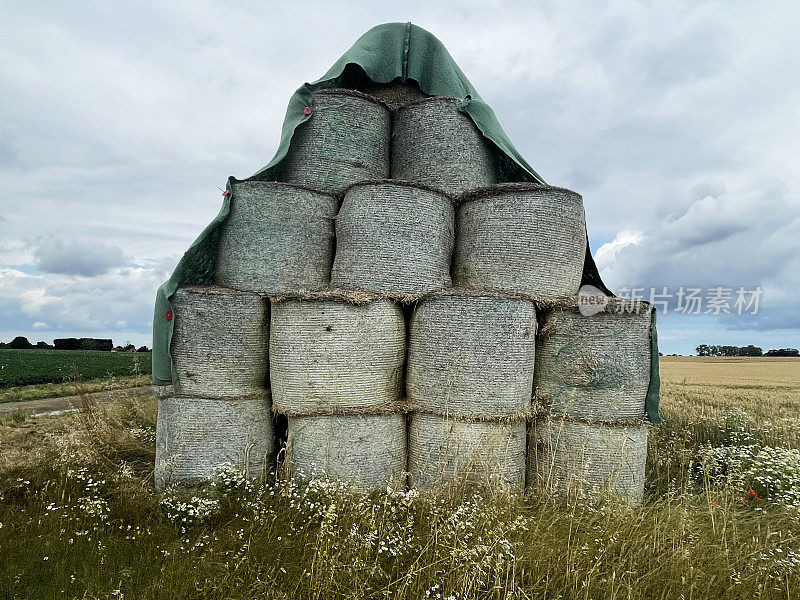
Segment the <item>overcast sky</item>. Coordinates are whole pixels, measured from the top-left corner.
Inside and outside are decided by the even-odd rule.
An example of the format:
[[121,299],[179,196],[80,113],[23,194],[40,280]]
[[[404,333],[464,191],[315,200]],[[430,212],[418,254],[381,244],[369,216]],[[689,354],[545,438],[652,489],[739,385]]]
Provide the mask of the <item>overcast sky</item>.
[[[97,336],[150,345],[153,295],[187,247],[218,211],[226,176],[247,177],[268,162],[276,149],[286,103],[297,86],[317,78],[367,29],[382,22],[411,20],[438,36],[496,114],[518,149],[549,183],[571,188],[583,194],[592,247],[606,282],[613,290],[640,288],[677,295],[680,288],[731,289],[730,313],[675,314],[675,296],[659,324],[662,352],[690,353],[698,343],[799,347],[800,343],[800,55],[797,49],[800,4],[787,2],[494,2],[483,0],[446,7],[427,2],[318,3],[314,2],[34,2],[0,3],[0,341],[21,333],[34,341],[74,335]],[[762,289],[758,314],[736,314],[736,291]]]

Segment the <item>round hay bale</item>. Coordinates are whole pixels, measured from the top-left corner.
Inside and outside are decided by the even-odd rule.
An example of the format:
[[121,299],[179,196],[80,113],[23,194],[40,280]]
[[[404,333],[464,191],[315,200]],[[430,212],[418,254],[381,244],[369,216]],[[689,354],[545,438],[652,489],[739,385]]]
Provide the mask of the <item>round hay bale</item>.
[[392,410],[401,398],[406,335],[402,309],[390,301],[382,300],[361,306],[331,301],[288,300],[272,304],[270,351],[271,360],[270,373],[274,411],[289,415],[328,414],[358,411]]
[[289,417],[286,457],[295,478],[302,481],[321,479],[339,480],[358,490],[375,491],[405,488],[406,442],[405,415],[401,414],[384,415],[348,415]]
[[336,89],[314,91],[310,119],[297,128],[291,141],[288,153],[281,166],[281,179],[286,182],[295,183],[338,194],[353,183],[364,180],[389,177],[389,160],[392,116],[388,106],[375,98],[354,90]]
[[455,286],[526,294],[535,297],[570,296],[576,294],[581,281],[586,250],[586,227],[581,196],[568,190],[535,184],[501,184],[461,196],[456,218],[456,241],[453,268],[453,277]]
[[358,87],[359,90],[380,100],[386,104],[393,111],[411,102],[423,99],[429,97],[410,79],[408,83],[403,83],[399,81],[393,81],[389,83],[380,83],[370,82]]
[[334,221],[339,202],[335,196],[284,183],[255,181],[234,183],[229,216],[221,229],[214,280],[219,285],[235,289],[271,294],[279,294],[300,290],[323,288],[329,283],[335,244]]
[[498,176],[494,148],[469,117],[457,110],[458,98],[432,97],[407,104],[396,111],[392,140],[391,177],[426,185],[453,195],[457,195],[469,190],[494,184],[498,181]]
[[623,425],[589,423],[554,417],[539,420],[532,428],[530,439],[528,480],[530,486],[536,482],[559,495],[574,499],[594,500],[611,493],[630,503],[640,503],[643,497],[647,451],[648,426],[642,423]]
[[409,446],[409,480],[411,488],[422,489],[462,485],[484,487],[520,493],[524,486],[526,458],[526,424],[524,420],[512,421],[461,421],[423,413],[414,413],[411,417],[408,442]]
[[268,360],[268,310],[266,301],[258,295],[213,287],[186,287],[178,289],[172,299],[175,316],[171,349],[174,367],[177,374],[175,393],[180,396],[213,398],[245,396],[264,392],[267,380]]
[[454,238],[453,224],[454,208],[451,200],[441,193],[400,182],[378,181],[357,184],[348,189],[336,220],[337,249],[331,276],[332,285],[348,288],[378,291],[397,297],[421,295],[451,286],[450,267]]
[[651,314],[649,305],[614,302],[615,309],[585,316],[573,308],[557,308],[552,310],[545,319],[538,348],[535,375],[535,402],[553,412],[586,419],[601,420],[639,419],[645,415],[645,402],[650,380],[651,353],[650,344]]
[[174,397],[159,399],[156,439],[155,485],[158,491],[171,486],[196,486],[211,479],[215,469],[224,465],[231,465],[241,470],[249,478],[259,477],[271,468],[274,446],[273,423],[267,395],[235,399],[217,399]]
[[488,417],[528,414],[531,407],[535,358],[536,311],[532,301],[491,295],[473,295],[444,293],[429,297],[418,305],[411,317],[407,374],[407,396],[415,409],[442,415]]

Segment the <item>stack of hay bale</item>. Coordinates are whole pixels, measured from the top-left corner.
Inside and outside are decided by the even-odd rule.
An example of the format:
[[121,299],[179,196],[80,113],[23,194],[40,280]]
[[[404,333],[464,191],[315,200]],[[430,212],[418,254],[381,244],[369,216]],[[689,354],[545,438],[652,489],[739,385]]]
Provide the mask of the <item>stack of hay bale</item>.
[[565,303],[552,309],[544,320],[536,363],[535,400],[550,413],[533,423],[530,439],[529,476],[560,495],[582,498],[592,498],[611,493],[631,502],[642,500],[647,450],[648,427],[645,423],[645,401],[650,379],[650,361],[651,307],[645,303],[612,299],[603,311],[593,315],[582,314],[574,303]]
[[268,310],[265,300],[256,294],[215,287],[187,287],[178,290],[172,300],[177,315],[171,350],[178,383],[156,391],[159,398],[156,444],[155,485],[158,490],[173,485],[193,486],[209,479],[217,467],[227,464],[236,464],[249,476],[258,476],[270,467],[275,444],[268,394],[265,384],[267,378]]
[[[230,214],[221,231],[214,288],[178,290],[175,300],[176,326],[172,349],[179,383],[173,397],[162,399],[159,414],[159,474],[176,461],[182,465],[172,480],[206,476],[215,457],[237,457],[262,470],[273,448],[268,407],[287,418],[286,461],[298,479],[334,478],[360,489],[423,488],[473,483],[517,492],[540,481],[571,495],[578,480],[597,490],[610,482],[622,497],[640,499],[647,428],[642,424],[649,363],[649,314],[645,305],[628,312],[583,317],[576,312],[587,239],[581,196],[571,191],[535,183],[502,183],[496,149],[458,107],[458,99],[425,96],[417,89],[395,83],[369,89],[382,99],[352,89],[317,90],[280,169],[280,182],[246,181],[233,184]],[[227,442],[209,448],[204,433],[212,419],[238,430],[238,435],[218,433]],[[527,430],[534,416],[533,390],[548,413]]]

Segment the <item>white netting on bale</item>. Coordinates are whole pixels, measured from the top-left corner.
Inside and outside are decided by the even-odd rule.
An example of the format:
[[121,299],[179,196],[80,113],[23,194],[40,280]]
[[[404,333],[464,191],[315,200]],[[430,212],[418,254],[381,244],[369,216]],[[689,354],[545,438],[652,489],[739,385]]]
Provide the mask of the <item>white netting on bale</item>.
[[407,375],[407,395],[413,407],[419,410],[446,415],[488,417],[527,414],[531,406],[535,357],[536,312],[533,302],[494,295],[471,295],[445,292],[427,298],[418,305],[411,318]]
[[208,481],[219,466],[230,465],[241,470],[249,479],[264,475],[271,467],[274,450],[274,431],[268,396],[266,395],[235,399],[217,399],[174,397],[159,399],[156,438],[155,486],[159,490],[172,486],[196,486]]
[[331,277],[331,285],[347,288],[378,291],[394,297],[418,296],[447,287],[451,284],[450,267],[454,238],[454,206],[445,194],[396,181],[376,181],[357,184],[348,189],[336,220],[337,249]]
[[406,448],[405,414],[392,414],[388,415],[347,415],[288,417],[287,460],[294,477],[302,481],[317,479],[332,479],[339,480],[359,490],[374,491],[405,488]]
[[174,392],[179,396],[216,398],[245,396],[263,392],[266,388],[268,365],[268,308],[266,300],[256,294],[235,291],[212,286],[202,287],[180,287],[173,296],[174,326],[171,349],[177,382]]
[[235,289],[274,294],[322,288],[329,283],[335,243],[334,221],[338,208],[338,199],[332,195],[315,191],[299,186],[275,182],[242,182],[234,184],[229,216],[222,228],[217,254],[215,281],[219,285]]
[[569,296],[577,293],[581,280],[586,250],[586,228],[581,195],[567,190],[543,185],[514,183],[498,185],[468,193],[461,197],[456,218],[456,239],[453,267],[454,286],[519,293],[537,297]]
[[642,422],[634,424],[614,424],[590,423],[554,417],[548,417],[533,424],[530,437],[528,481],[531,486],[536,482],[552,492],[573,499],[596,500],[611,493],[628,502],[637,503],[643,499],[647,450],[648,426]]
[[524,486],[526,463],[526,424],[524,420],[510,421],[461,421],[430,414],[414,413],[411,417],[408,442],[409,448],[409,487],[420,489],[457,485],[476,486],[505,491],[520,492]]
[[432,97],[407,104],[396,111],[395,116],[392,143],[391,178],[406,180],[432,187],[453,195],[496,183],[498,178],[494,149],[468,116],[457,110],[458,98]]
[[317,90],[313,96],[311,118],[296,129],[286,157],[281,166],[281,181],[300,184],[335,193],[340,193],[351,184],[363,180],[389,177],[390,168],[389,163],[392,115],[390,109],[378,99],[354,90],[339,89]]
[[643,418],[645,412],[645,402],[650,380],[651,356],[651,310],[648,304],[611,300],[605,310],[594,315],[584,316],[575,308],[555,308],[547,316],[542,327],[537,353],[535,377],[535,396],[537,404],[554,412],[587,419],[600,420],[611,420]]
[[362,306],[332,301],[288,300],[272,304],[270,349],[271,359],[270,373],[274,410],[286,414],[318,414],[360,411],[394,410],[401,397],[406,338],[404,317],[400,307],[387,300],[381,300]]

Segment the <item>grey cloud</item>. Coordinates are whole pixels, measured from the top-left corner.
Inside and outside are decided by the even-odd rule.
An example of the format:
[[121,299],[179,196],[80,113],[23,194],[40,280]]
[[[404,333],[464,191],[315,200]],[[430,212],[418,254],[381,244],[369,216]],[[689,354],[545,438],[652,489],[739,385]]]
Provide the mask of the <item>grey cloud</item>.
[[706,19],[689,25],[675,36],[662,40],[660,44],[639,55],[639,67],[649,81],[658,84],[671,84],[677,81],[694,81],[712,76],[727,68],[730,64],[735,48],[731,47],[732,32],[720,24],[718,19],[710,16]]
[[5,132],[0,131],[0,167],[9,166],[16,160],[16,150],[9,139],[3,139],[5,135]]
[[747,231],[748,227],[746,224],[731,224],[717,225],[710,223],[694,231],[681,232],[679,240],[689,249],[715,242],[719,242],[741,232]]
[[[764,189],[732,189],[717,197],[705,196],[695,200],[679,218],[652,222],[642,233],[640,242],[622,247],[613,258],[601,253],[600,269],[611,289],[642,287],[646,289],[667,287],[673,295],[680,287],[710,288],[720,286],[734,290],[743,287],[747,290],[762,289],[759,313],[755,315],[722,314],[716,320],[721,329],[762,331],[800,328],[800,259],[797,254],[800,237],[800,218],[795,217],[798,211],[797,203],[776,187]],[[673,297],[667,310],[675,310],[677,298]]]
[[71,240],[67,241],[51,239],[41,243],[33,252],[34,263],[38,271],[43,273],[73,275],[88,277],[93,277],[104,274],[116,267],[124,265],[126,261],[125,255],[120,248],[108,244],[88,241]]

